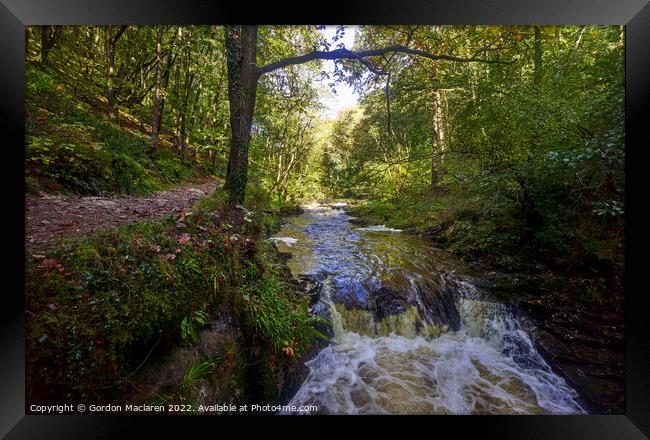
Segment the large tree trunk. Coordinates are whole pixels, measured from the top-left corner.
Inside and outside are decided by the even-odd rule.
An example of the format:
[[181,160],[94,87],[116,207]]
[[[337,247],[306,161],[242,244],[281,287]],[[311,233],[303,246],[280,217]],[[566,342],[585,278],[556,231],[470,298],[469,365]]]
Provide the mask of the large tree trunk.
[[438,160],[442,155],[444,151],[444,145],[445,135],[442,106],[440,90],[435,90],[433,96],[433,128],[431,174],[431,187],[434,188],[437,186],[439,173],[439,165]]
[[243,203],[247,181],[248,161],[248,149],[250,140],[258,77],[255,66],[257,45],[257,28],[253,26],[225,26],[225,39],[227,54],[228,80],[228,89],[230,106],[231,140],[229,160],[225,186],[229,189],[229,204],[234,205]]
[[151,138],[152,142],[151,147],[152,152],[157,152],[159,145],[159,135],[162,110],[161,81],[162,83],[162,44],[163,26],[159,26],[157,31],[156,40],[156,83],[154,97],[154,107]]

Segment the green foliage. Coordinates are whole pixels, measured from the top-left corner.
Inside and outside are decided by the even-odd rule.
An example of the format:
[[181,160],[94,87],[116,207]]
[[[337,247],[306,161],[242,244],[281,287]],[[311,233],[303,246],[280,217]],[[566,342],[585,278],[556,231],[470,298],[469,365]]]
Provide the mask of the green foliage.
[[187,387],[198,380],[204,377],[208,374],[214,369],[215,365],[212,361],[199,361],[190,365],[187,369],[184,376],[182,384],[183,387]]
[[[196,311],[185,317],[183,319],[181,323],[181,336],[183,340],[188,339],[195,343],[198,341],[197,331],[197,327],[203,326],[207,323],[208,317],[207,313],[203,311]],[[192,266],[195,268],[197,266]]]
[[246,306],[246,322],[254,329],[256,333],[263,337],[278,351],[282,350],[291,357],[299,355],[302,350],[308,346],[314,336],[325,337],[311,326],[322,321],[318,318],[310,316],[307,310],[307,304],[306,297],[298,298],[289,298],[283,291],[286,287],[281,285],[274,276],[264,276],[259,280],[259,272],[252,267],[245,278],[251,283],[244,287],[243,296]]
[[[198,174],[225,174],[229,144],[229,110],[225,46],[222,28],[215,26],[166,26],[162,28],[130,25],[120,30],[120,26],[58,26],[47,64],[41,62],[39,29],[28,27],[26,62],[27,130],[27,173],[30,191],[61,190],[85,194],[112,192],[135,194],[158,191],[183,182]],[[250,147],[251,173],[261,178],[256,184],[264,187],[277,207],[294,206],[299,201],[311,198],[318,191],[317,170],[307,166],[315,147],[320,104],[314,83],[318,79],[319,63],[314,62],[301,66],[295,66],[266,75],[261,79],[258,94],[255,126]],[[295,53],[307,51],[318,45],[322,35],[312,26],[262,26],[259,30],[258,63],[264,64]],[[159,96],[163,100],[158,152],[150,152],[154,109]],[[114,74],[108,79],[109,62],[106,37],[120,35],[114,47]],[[158,31],[161,31],[161,82],[158,90],[155,51]],[[114,110],[108,106],[109,82],[114,99]],[[58,129],[63,123],[78,126],[64,132]]]
[[[329,146],[323,154],[323,183],[334,197],[362,197],[367,203],[356,210],[356,214],[376,223],[425,233],[466,258],[483,258],[509,271],[542,263],[561,271],[566,270],[589,277],[596,273],[602,275],[623,266],[624,196],[624,84],[622,28],[615,26],[579,26],[541,27],[543,60],[536,79],[533,28],[525,26],[444,27],[362,27],[358,39],[361,44],[393,44],[413,30],[410,46],[443,54],[454,40],[454,53],[459,56],[474,54],[478,47],[491,40],[498,48],[480,52],[487,58],[513,61],[506,64],[412,62],[398,54],[391,70],[391,118],[389,122],[384,87],[365,87],[363,101],[356,117],[349,111],[335,122]],[[442,118],[439,126],[434,125],[436,101]],[[433,135],[438,130],[445,134],[442,143]],[[349,64],[347,72],[357,72],[360,68]],[[431,187],[432,165],[437,179]]]
[[312,65],[290,67],[264,77],[258,88],[258,97],[256,101],[256,127],[250,148],[252,161],[263,186],[268,189],[271,196],[278,205],[282,206],[295,203],[301,199],[311,199],[314,194],[304,192],[304,185],[315,182],[314,170],[309,170],[308,165],[316,148],[319,111],[318,96],[313,85],[317,78]]
[[[48,103],[43,101],[38,95],[28,96],[28,107],[26,157],[26,170],[33,183],[45,189],[61,189],[84,194],[96,194],[111,192],[138,194],[158,191],[186,181],[198,172],[184,163],[167,149],[152,156],[147,153],[148,137],[99,116],[81,104],[71,108],[64,108],[64,113],[54,113],[45,107]],[[50,108],[57,110],[52,103],[66,98],[55,93],[48,100]]]

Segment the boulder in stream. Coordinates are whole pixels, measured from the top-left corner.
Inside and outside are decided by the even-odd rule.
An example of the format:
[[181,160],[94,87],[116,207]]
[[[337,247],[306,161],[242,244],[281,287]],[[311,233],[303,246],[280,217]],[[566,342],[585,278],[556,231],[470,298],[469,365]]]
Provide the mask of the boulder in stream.
[[446,285],[436,283],[433,279],[428,279],[422,278],[416,282],[417,290],[420,299],[428,313],[430,319],[437,325],[445,325],[456,332],[460,327],[460,316],[455,303],[456,298],[454,292]]
[[298,281],[301,289],[309,295],[311,305],[317,303],[320,297],[322,287],[322,283],[316,276],[309,274],[302,274],[297,276]]
[[387,286],[382,286],[374,292],[376,308],[375,309],[375,313],[378,320],[381,320],[389,316],[404,313],[407,309],[409,307],[408,300],[409,293],[407,291],[395,289]]

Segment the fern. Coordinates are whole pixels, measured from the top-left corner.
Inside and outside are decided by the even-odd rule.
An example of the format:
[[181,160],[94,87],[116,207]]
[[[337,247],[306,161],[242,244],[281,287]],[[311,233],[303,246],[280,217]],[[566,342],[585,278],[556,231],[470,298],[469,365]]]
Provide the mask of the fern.
[[189,316],[184,317],[181,323],[181,336],[183,340],[190,339],[194,343],[198,342],[197,325],[202,327],[207,323],[208,319],[208,314],[203,311],[192,312]]

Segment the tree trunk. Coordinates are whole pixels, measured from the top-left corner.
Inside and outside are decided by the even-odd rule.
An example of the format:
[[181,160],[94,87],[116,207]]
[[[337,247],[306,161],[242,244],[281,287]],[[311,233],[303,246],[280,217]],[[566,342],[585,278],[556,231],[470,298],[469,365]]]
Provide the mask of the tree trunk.
[[[182,151],[182,160],[187,162],[188,156],[188,146],[186,140],[186,130],[187,122],[188,102],[195,74],[188,71],[186,74],[184,86],[184,92],[180,116],[179,136],[178,141]],[[188,61],[187,59],[189,70],[189,58]]]
[[433,98],[433,128],[431,172],[431,187],[434,188],[437,186],[439,173],[439,165],[437,162],[437,158],[443,154],[444,150],[444,144],[445,134],[440,90],[435,90]]
[[41,64],[47,64],[47,57],[49,49],[49,26],[41,26]]
[[182,67],[178,65],[175,70],[174,75],[174,84],[173,88],[174,92],[174,107],[174,122],[175,136],[174,140],[173,149],[180,154],[180,146],[178,143],[180,123],[180,114],[179,105],[181,97],[180,84],[180,72]]
[[[200,81],[195,93],[194,100],[192,104],[192,108],[190,117],[189,126],[186,135],[186,144],[189,145],[192,140],[196,118],[197,111],[199,110],[199,103],[202,92],[202,84]],[[198,153],[196,148],[194,148],[194,158],[196,159]]]
[[158,114],[157,123],[156,121],[159,131],[162,131],[162,123],[165,105],[165,92],[167,89],[169,82],[169,78],[171,69],[176,55],[170,52],[166,67],[162,75],[161,93],[160,102],[160,110]]
[[113,26],[107,26],[106,44],[107,66],[107,98],[109,109],[109,116],[113,119],[115,116],[114,101],[114,88],[113,81],[115,74],[115,47],[114,30]]
[[85,52],[84,56],[87,60],[84,62],[83,73],[86,78],[91,78],[91,71],[93,62],[94,54],[93,46],[94,38],[92,31],[92,29],[87,29],[86,35]]
[[[211,103],[208,107],[207,113],[208,112],[212,111],[213,116],[209,116],[209,112],[207,118],[207,119],[213,123],[216,127],[222,128],[225,124],[219,112],[219,110],[221,99],[221,91],[223,83],[226,78],[225,66],[223,63],[219,75],[219,79],[216,86],[216,91]],[[211,160],[212,170],[215,170],[217,155],[217,151],[211,152],[210,159]],[[215,141],[212,142],[221,146],[221,141]]]
[[229,189],[229,204],[234,205],[243,203],[244,199],[247,180],[248,162],[248,149],[250,140],[258,77],[255,66],[257,45],[257,28],[253,26],[225,26],[225,39],[227,55],[228,81],[228,90],[230,106],[231,138],[229,160],[225,186]]
[[128,26],[124,25],[118,28],[117,30],[115,26],[107,26],[106,44],[107,66],[107,97],[109,109],[109,116],[114,119],[115,116],[115,102],[114,89],[115,67],[115,53],[116,43],[123,34]]
[[153,153],[157,152],[159,145],[159,135],[162,110],[161,81],[162,83],[162,50],[161,46],[162,44],[163,26],[159,26],[157,31],[156,40],[156,83],[154,97],[154,108],[152,124],[151,142],[152,140],[151,149]]
[[41,64],[46,65],[48,62],[48,56],[50,51],[54,46],[58,37],[60,30],[59,26],[52,26],[49,25],[45,26],[41,26]]

